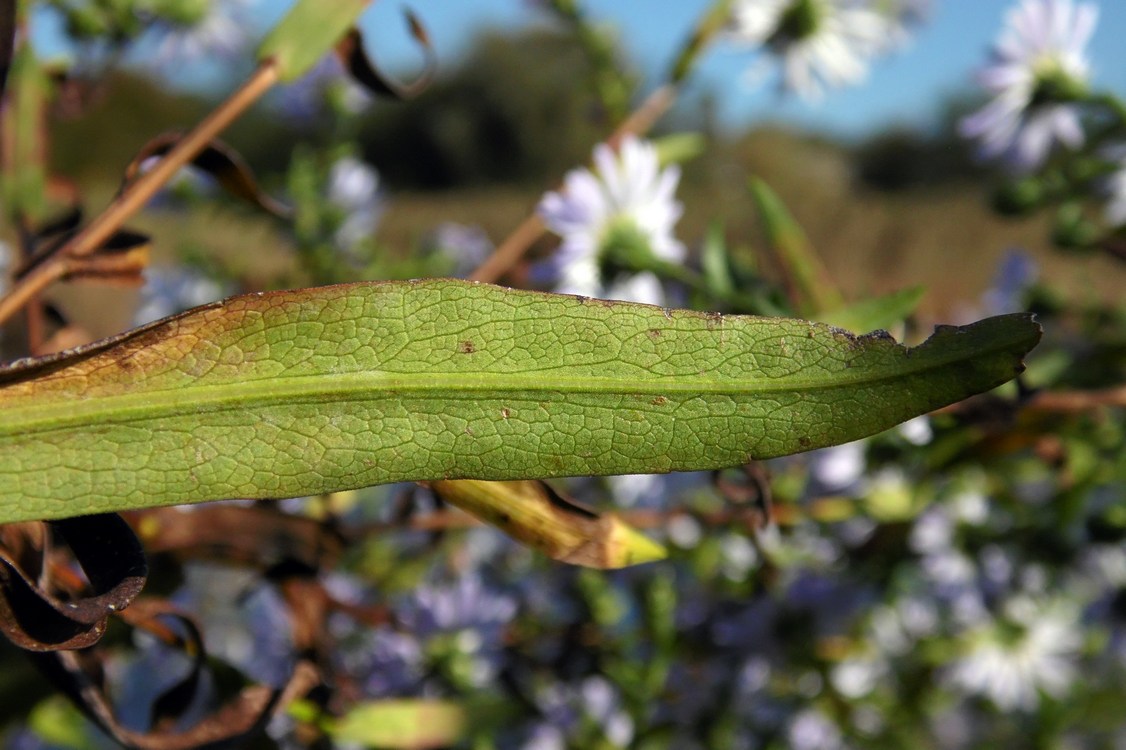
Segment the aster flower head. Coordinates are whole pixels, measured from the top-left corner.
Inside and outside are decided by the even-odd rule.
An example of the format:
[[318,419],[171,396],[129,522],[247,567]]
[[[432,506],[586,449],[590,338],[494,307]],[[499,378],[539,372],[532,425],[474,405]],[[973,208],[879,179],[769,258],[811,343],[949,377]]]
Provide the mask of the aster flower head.
[[642,273],[631,277],[616,288],[606,273],[610,265],[643,265],[647,257],[677,263],[685,258],[685,248],[671,233],[682,212],[682,206],[674,197],[680,174],[676,166],[660,168],[655,146],[632,137],[623,138],[618,154],[603,143],[594,150],[594,171],[584,168],[571,171],[565,178],[563,191],[546,193],[537,210],[548,228],[564,240],[553,261],[559,277],[558,292],[652,302],[660,302],[660,283],[652,273]]
[[5,293],[8,282],[7,276],[10,268],[14,263],[14,255],[10,246],[6,243],[0,240],[0,294]]
[[1005,618],[973,634],[967,652],[951,665],[948,678],[956,686],[967,692],[985,696],[1003,711],[1035,711],[1043,694],[1059,698],[1066,692],[1076,677],[1076,662],[1082,643],[1077,610],[1066,602],[1040,603],[1021,595],[1006,603]]
[[227,293],[222,285],[195,269],[184,267],[150,267],[144,271],[145,285],[142,290],[140,304],[134,315],[133,324],[139,326],[182,311],[220,299]]
[[1104,217],[1107,223],[1116,228],[1126,226],[1126,143],[1118,143],[1104,149],[1102,154],[1110,163],[1112,172],[1105,178],[1103,186],[1107,201],[1104,211]]
[[987,158],[1002,158],[1017,172],[1029,172],[1041,166],[1056,144],[1075,149],[1084,143],[1084,135],[1076,102],[1085,95],[1090,74],[1085,48],[1097,23],[1098,9],[1093,3],[1068,0],[1024,0],[1006,16],[1006,26],[994,45],[991,62],[978,74],[979,83],[994,97],[985,107],[960,121],[960,132],[966,137],[979,140],[981,154]]
[[335,234],[335,240],[343,248],[350,248],[373,234],[385,207],[378,172],[370,165],[353,157],[343,157],[332,165],[328,178],[327,192],[329,203],[343,214],[342,222]]
[[[906,24],[915,16],[901,12],[902,3],[885,0],[879,5],[863,0],[738,0],[732,11],[729,36],[736,41],[748,46],[765,48],[782,67],[781,82],[783,90],[794,92],[807,99],[818,100],[826,87],[837,87],[859,83],[866,75],[871,59],[904,41]],[[761,74],[762,66],[751,70],[753,79]]]
[[156,54],[158,60],[167,64],[206,59],[215,56],[231,59],[236,57],[249,45],[250,37],[247,31],[247,12],[254,0],[213,0],[206,2],[199,0],[185,0],[185,2],[168,4],[166,8],[168,22]]

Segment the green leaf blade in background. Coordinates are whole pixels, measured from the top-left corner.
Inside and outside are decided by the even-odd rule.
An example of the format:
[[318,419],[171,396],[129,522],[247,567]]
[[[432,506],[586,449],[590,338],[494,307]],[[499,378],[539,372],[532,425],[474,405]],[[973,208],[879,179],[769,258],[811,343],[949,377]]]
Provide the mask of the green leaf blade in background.
[[325,721],[325,730],[337,741],[358,744],[364,747],[381,748],[388,750],[423,750],[453,746],[465,736],[469,722],[466,709],[451,701],[415,699],[387,700],[362,702],[352,707],[342,718]]
[[345,285],[238,297],[153,324],[81,351],[0,370],[0,523],[237,497],[262,498],[307,495],[397,481],[469,478],[496,480],[711,469],[851,441],[1005,382],[1022,370],[1021,358],[1039,341],[1040,327],[1027,315],[1002,316],[960,328],[944,328],[923,345],[908,350],[885,336],[859,337],[819,324],[795,320],[730,316],[544,294],[450,280]]
[[880,329],[888,329],[901,323],[914,312],[925,293],[925,287],[916,286],[883,295],[866,298],[857,302],[817,314],[814,319],[842,329],[861,334]]
[[331,53],[334,47],[353,25],[371,0],[298,0],[261,43],[257,55],[260,62],[272,60],[277,68],[279,80],[286,82],[296,80],[313,68],[323,57]]

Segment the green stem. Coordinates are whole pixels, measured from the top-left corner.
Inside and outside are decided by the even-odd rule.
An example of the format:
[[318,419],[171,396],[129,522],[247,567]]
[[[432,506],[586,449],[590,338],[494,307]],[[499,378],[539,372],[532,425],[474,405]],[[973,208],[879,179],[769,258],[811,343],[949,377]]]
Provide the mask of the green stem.
[[1120,127],[1126,128],[1126,103],[1112,93],[1098,93],[1090,96],[1087,101],[1091,104],[1104,107],[1112,113]]
[[668,82],[673,85],[678,85],[689,75],[700,55],[707,47],[716,35],[727,23],[730,17],[732,0],[717,0],[701,17],[693,33],[685,43],[670,69]]

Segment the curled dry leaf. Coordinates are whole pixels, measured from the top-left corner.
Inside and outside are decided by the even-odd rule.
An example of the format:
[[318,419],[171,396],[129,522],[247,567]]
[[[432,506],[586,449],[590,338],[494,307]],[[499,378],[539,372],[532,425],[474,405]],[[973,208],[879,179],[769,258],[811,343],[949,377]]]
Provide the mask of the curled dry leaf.
[[[222,141],[215,139],[198,152],[190,162],[191,166],[208,174],[225,190],[233,196],[279,217],[286,218],[292,215],[292,209],[271,197],[260,188],[250,167],[236,150]],[[185,133],[171,132],[157,136],[143,146],[126,168],[124,175],[123,188],[135,179],[147,160],[164,156],[184,138]]]
[[437,60],[427,32],[417,17],[408,8],[405,13],[412,38],[419,44],[424,54],[424,69],[416,79],[408,84],[401,84],[393,81],[381,73],[364,51],[362,32],[357,28],[353,28],[337,43],[336,52],[342,64],[354,80],[376,95],[405,99],[415,97],[429,86],[437,72]]
[[[92,674],[82,658],[82,652],[60,651],[33,654],[33,659],[41,672],[88,717],[120,745],[129,750],[195,750],[244,747],[248,738],[262,731],[270,717],[296,699],[302,697],[319,683],[318,671],[308,662],[300,661],[287,684],[282,689],[257,685],[245,688],[221,708],[184,732],[164,731],[140,732],[126,728],[119,723],[96,674]],[[166,699],[167,707],[180,700],[178,695],[174,700]]]
[[[148,266],[151,254],[151,237],[138,232],[125,229],[116,232],[90,256],[62,258],[63,268],[62,279],[90,279],[135,285],[142,283],[141,273]],[[74,206],[63,214],[48,221],[24,238],[24,245],[30,249],[28,259],[16,269],[15,278],[20,279],[53,256],[76,234],[81,225],[83,213],[80,207]]]
[[93,594],[85,594],[77,589],[76,581],[58,578],[63,569],[51,566],[52,551],[43,532],[27,527],[4,527],[0,543],[0,630],[16,645],[31,651],[49,651],[87,647],[98,641],[104,633],[109,617],[127,607],[143,587],[148,572],[142,549],[131,529],[115,514],[99,514],[90,516],[51,522],[50,526],[64,538],[89,581]]
[[333,567],[344,550],[345,538],[330,525],[311,518],[284,513],[267,505],[244,507],[233,505],[213,505],[197,508],[188,513],[172,508],[159,508],[127,513],[124,517],[134,528],[150,554],[168,552],[182,559],[216,560],[263,570],[278,569],[314,571]]

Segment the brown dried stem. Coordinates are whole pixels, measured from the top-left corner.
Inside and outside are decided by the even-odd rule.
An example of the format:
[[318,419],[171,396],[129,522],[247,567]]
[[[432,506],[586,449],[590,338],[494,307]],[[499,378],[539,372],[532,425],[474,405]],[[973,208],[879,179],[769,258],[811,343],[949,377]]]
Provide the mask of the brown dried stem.
[[52,283],[65,276],[71,260],[91,255],[149,201],[174,175],[277,82],[277,70],[273,62],[268,60],[262,63],[244,84],[191,131],[150,170],[128,184],[107,209],[53,254],[17,281],[6,296],[0,298],[0,323],[4,322]]
[[1080,413],[1103,408],[1115,407],[1126,408],[1126,384],[1105,389],[1086,391],[1041,391],[1032,396],[1023,408],[1029,412],[1052,413]]

